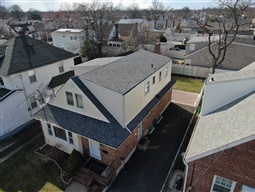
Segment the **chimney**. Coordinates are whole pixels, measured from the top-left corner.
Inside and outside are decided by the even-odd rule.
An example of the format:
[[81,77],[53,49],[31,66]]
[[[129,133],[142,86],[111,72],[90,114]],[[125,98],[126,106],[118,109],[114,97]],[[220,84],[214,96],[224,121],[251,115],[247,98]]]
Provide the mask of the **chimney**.
[[115,27],[115,38],[118,39],[119,38],[118,31],[118,24],[116,22]]
[[155,45],[154,49],[154,53],[160,54],[160,43],[157,42]]

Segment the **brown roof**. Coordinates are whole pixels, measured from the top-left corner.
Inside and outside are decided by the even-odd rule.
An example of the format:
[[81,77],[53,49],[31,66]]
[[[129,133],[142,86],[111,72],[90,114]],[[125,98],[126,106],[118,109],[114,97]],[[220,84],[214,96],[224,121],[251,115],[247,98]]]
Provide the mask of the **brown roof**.
[[136,24],[119,24],[118,27],[118,32],[121,37],[125,39],[125,37],[128,38],[131,34],[134,29],[135,25]]

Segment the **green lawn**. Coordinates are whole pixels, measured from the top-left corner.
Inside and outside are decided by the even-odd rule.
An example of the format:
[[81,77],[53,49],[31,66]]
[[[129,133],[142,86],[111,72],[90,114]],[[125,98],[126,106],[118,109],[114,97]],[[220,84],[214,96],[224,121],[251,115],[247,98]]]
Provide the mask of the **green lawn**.
[[27,146],[10,158],[1,164],[0,169],[0,173],[1,177],[0,182],[0,191],[10,192],[11,191],[21,191],[25,192],[26,191],[30,192],[43,191],[62,191],[66,189],[66,185],[61,182],[60,176],[60,172],[56,165],[52,162],[43,160],[40,156],[33,152],[44,144],[43,136],[39,138]]
[[172,76],[176,81],[175,86],[174,84],[173,89],[189,92],[197,93],[201,93],[200,92],[203,86],[204,82],[204,80],[200,79],[196,79],[185,77],[176,76]]

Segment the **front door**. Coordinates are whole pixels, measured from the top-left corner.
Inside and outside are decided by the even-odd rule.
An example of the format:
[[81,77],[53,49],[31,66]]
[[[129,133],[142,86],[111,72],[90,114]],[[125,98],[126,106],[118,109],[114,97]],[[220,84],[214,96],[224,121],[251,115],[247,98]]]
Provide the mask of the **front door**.
[[90,150],[90,155],[95,158],[101,160],[100,147],[100,146],[99,142],[93,140],[89,140]]

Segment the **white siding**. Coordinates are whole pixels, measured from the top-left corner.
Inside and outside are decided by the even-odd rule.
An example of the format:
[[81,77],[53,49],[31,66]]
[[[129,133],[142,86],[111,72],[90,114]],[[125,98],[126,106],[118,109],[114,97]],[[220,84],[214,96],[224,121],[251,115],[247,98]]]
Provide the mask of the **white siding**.
[[[51,33],[53,44],[55,47],[58,47],[71,52],[75,53],[79,53],[81,47],[83,47],[83,45],[85,37],[85,32],[77,33],[71,33],[65,32],[67,33],[58,32],[55,32]],[[70,37],[74,38],[72,39],[72,41]],[[76,39],[76,40],[74,39],[75,37]]]
[[110,90],[85,80],[83,80],[83,82],[97,98],[106,108],[116,119],[123,127],[124,125],[124,104],[123,97],[122,95]]
[[[124,105],[125,112],[124,110],[125,118],[125,127],[145,106],[168,84],[171,80],[171,62],[170,62],[164,66],[149,77],[138,85],[124,96]],[[146,83],[149,79],[150,83],[150,89],[149,93],[145,94],[145,87]],[[165,68],[168,67],[168,74],[165,78]],[[162,71],[162,77],[160,82],[159,80],[159,72]],[[153,80],[153,76],[155,76],[155,84],[152,84]]]
[[[73,137],[73,144],[70,144],[69,142],[62,139],[58,138],[54,136],[49,135],[48,130],[47,123],[41,121],[42,128],[44,135],[46,144],[48,144],[52,146],[55,146],[69,154],[71,153],[74,148],[76,150],[83,154],[83,150],[81,141],[81,137],[78,135],[74,133],[72,133]],[[66,132],[67,134],[67,131]]]
[[11,95],[1,102],[0,103],[0,107],[1,111],[0,116],[0,128],[1,126],[0,132],[0,136],[4,135],[9,132],[22,125],[32,119],[28,110],[28,108],[24,94],[21,90],[20,92],[16,92]]
[[[30,83],[28,71],[22,72],[18,74],[14,74],[7,77],[2,76],[5,88],[12,90],[19,90],[17,89],[23,90],[23,93],[16,93],[9,98],[8,99],[8,104],[6,104],[7,101],[4,100],[4,105],[1,104],[1,110],[5,111],[6,110],[15,110],[15,114],[8,114],[8,117],[6,117],[9,121],[5,120],[5,121],[1,120],[1,126],[5,127],[5,129],[13,129],[27,122],[33,118],[26,116],[31,114],[27,109],[30,108],[29,97],[33,96],[38,93],[37,90],[39,90],[43,94],[45,102],[49,100],[46,95],[44,95],[45,91],[44,91],[47,87],[52,77],[60,74],[59,69],[59,63],[63,62],[64,70],[65,72],[70,70],[74,65],[73,57],[62,61],[58,62],[45,66],[34,69],[36,78],[36,82]],[[25,98],[29,100],[21,107],[18,107],[19,100],[24,102]],[[32,110],[32,115],[41,108],[37,107]],[[16,123],[19,121],[21,123]]]
[[247,79],[231,81],[221,82],[210,83],[206,84],[205,89],[205,91],[204,95],[207,96],[203,98],[202,108],[201,111],[201,115],[205,115],[229,103],[251,92],[255,90],[255,80],[254,78],[252,79]]
[[[51,102],[51,104],[68,110],[97,119],[107,122],[109,121],[102,115],[102,114],[94,105],[84,94],[76,85],[72,80],[69,80],[64,86],[57,94],[56,98]],[[73,93],[74,102],[75,104],[75,93],[78,94],[82,95],[83,99],[84,110],[75,106],[68,105],[67,102],[66,95],[66,91]]]

